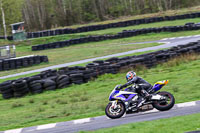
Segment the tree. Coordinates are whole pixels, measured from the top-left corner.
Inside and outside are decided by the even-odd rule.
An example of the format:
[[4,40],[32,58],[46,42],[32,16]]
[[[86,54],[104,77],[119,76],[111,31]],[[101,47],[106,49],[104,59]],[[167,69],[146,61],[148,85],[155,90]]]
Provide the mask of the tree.
[[0,0],[0,6],[2,14],[2,18],[3,22],[4,34],[6,40],[7,38],[7,32],[6,28],[5,15],[3,7],[3,3],[2,0]]
[[[151,13],[168,10],[179,9],[181,8],[195,6],[200,4],[199,0],[183,0],[1,0],[2,6],[0,13],[0,22],[7,22],[3,26],[7,25],[6,26],[7,34],[11,33],[11,29],[10,24],[15,23],[22,21],[25,21],[27,31],[35,31],[56,28],[60,26],[65,26],[83,23],[86,23],[111,19],[116,18],[122,16],[135,15],[140,14]],[[1,23],[0,29],[3,29],[2,25]]]

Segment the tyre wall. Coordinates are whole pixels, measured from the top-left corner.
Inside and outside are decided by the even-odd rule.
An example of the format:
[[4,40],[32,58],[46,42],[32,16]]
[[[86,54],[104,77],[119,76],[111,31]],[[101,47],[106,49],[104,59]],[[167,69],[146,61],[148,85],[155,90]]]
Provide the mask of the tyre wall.
[[28,56],[30,57],[15,58],[0,60],[0,71],[5,71],[10,70],[17,69],[25,67],[27,67],[37,64],[39,64],[44,62],[48,62],[48,57],[46,56]]
[[[8,41],[9,40],[13,40],[13,36],[7,36]],[[0,36],[0,39],[5,39],[5,37],[4,36]]]
[[[115,28],[131,26],[136,25],[152,23],[166,21],[171,21],[185,19],[196,18],[200,17],[200,12],[196,12],[194,13],[184,14],[180,15],[170,16],[159,17],[155,17],[140,19],[124,21],[120,22],[105,24],[95,25],[79,27],[74,29],[70,28],[60,29],[52,30],[48,30],[33,32],[28,32],[27,34],[27,38],[37,38],[42,37],[53,36],[67,34],[79,33],[92,31],[105,30],[103,29]],[[12,36],[8,36],[8,40],[13,40],[13,38]],[[5,37],[4,36],[0,36],[0,39],[5,39]]]
[[117,39],[131,37],[144,34],[151,33],[155,33],[159,34],[161,32],[173,32],[184,31],[199,30],[200,28],[200,24],[186,24],[188,25],[178,26],[168,26],[157,28],[148,28],[129,30],[125,30],[115,35],[105,35],[95,36],[91,36],[80,38],[63,41],[56,42],[52,43],[36,45],[32,46],[32,51],[37,51],[41,50],[52,49],[66,47],[66,46],[78,44],[91,42],[95,42],[112,39]]
[[14,80],[7,81],[0,84],[0,90],[4,99],[7,99],[15,97],[22,97],[30,93],[35,94],[41,93],[45,91],[54,90],[68,87],[72,84],[82,84],[96,78],[101,75],[108,73],[116,74],[121,70],[128,68],[134,68],[141,65],[150,68],[160,63],[166,62],[169,60],[184,54],[196,53],[200,54],[200,41],[192,42],[186,45],[181,45],[164,50],[160,50],[155,52],[151,52],[146,54],[130,56],[122,57],[119,58],[117,57],[110,58],[106,60],[97,60],[92,63],[88,63],[86,66],[64,67],[57,70],[49,70],[41,72],[40,74],[29,77],[26,77]]
[[147,18],[141,19],[131,20],[119,22],[106,24],[95,25],[87,26],[80,27],[75,29],[69,28],[62,29],[50,30],[41,31],[35,32],[31,32],[27,33],[27,38],[36,38],[50,36],[54,36],[58,35],[69,34],[85,32],[93,31],[102,30],[110,28],[115,28],[131,26],[135,25],[144,24],[159,22],[166,21],[170,21],[179,20],[183,19],[196,18],[200,17],[200,12],[196,12],[196,13],[185,14],[172,16],[156,17]]

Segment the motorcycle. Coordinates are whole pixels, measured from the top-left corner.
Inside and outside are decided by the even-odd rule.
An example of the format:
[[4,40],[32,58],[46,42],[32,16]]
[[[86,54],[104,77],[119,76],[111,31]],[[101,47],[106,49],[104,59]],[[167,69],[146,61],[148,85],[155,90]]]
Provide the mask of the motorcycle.
[[[130,88],[126,88],[123,92],[123,90],[119,90],[119,85],[116,86],[110,94],[109,98],[109,102],[110,101],[106,107],[105,112],[108,117],[112,119],[114,119],[119,118],[123,116],[127,113],[133,113],[138,112],[151,110],[155,108],[160,111],[165,111],[169,110],[173,107],[175,103],[175,99],[173,95],[171,93],[164,91],[158,91],[170,81],[166,80],[163,80],[165,81],[159,81],[154,84],[152,88],[148,90],[148,93],[151,94],[151,98],[147,100],[139,107],[137,107],[139,100],[142,97],[135,91],[129,91]],[[135,84],[135,85],[131,86],[134,88],[131,90],[137,90],[135,89],[139,86]]]

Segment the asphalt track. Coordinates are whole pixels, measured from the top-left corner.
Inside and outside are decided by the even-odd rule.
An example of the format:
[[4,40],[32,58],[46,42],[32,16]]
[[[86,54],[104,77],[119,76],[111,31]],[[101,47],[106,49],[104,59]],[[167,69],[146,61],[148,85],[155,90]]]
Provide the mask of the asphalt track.
[[0,133],[72,133],[82,131],[86,131],[97,130],[99,129],[113,127],[125,124],[132,123],[155,120],[169,118],[177,116],[182,116],[192,114],[200,113],[200,101],[193,101],[195,102],[190,102],[186,103],[176,104],[171,110],[162,112],[155,109],[151,111],[140,113],[131,114],[127,115],[122,118],[118,119],[109,119],[105,116],[96,117],[77,120],[65,122],[48,124],[47,125],[43,125],[32,127],[18,129],[5,131]]
[[5,79],[7,78],[19,76],[33,73],[38,72],[44,71],[50,69],[54,69],[68,66],[80,64],[90,62],[101,59],[109,58],[114,57],[125,55],[141,52],[149,51],[152,50],[156,50],[161,49],[168,48],[179,45],[184,45],[190,42],[194,42],[198,40],[200,40],[200,35],[196,35],[192,36],[179,37],[171,38],[167,38],[160,40],[155,41],[151,41],[135,43],[121,44],[122,45],[132,45],[137,44],[152,43],[156,42],[157,43],[165,43],[162,45],[151,47],[150,47],[134,50],[129,51],[115,54],[99,57],[87,59],[73,62],[62,64],[52,66],[44,68],[28,71],[20,73],[4,76],[0,77],[0,79]]

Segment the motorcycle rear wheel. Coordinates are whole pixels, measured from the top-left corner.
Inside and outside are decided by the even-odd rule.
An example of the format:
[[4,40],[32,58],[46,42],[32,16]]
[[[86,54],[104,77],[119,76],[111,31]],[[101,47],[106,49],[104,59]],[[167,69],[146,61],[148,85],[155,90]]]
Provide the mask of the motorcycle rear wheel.
[[118,102],[117,104],[117,108],[115,109],[112,108],[112,103],[109,103],[106,107],[105,112],[108,117],[112,119],[116,119],[122,117],[126,111],[124,104],[122,102]]
[[171,93],[163,91],[164,92],[158,92],[157,94],[161,95],[166,97],[167,99],[163,101],[156,101],[153,103],[153,107],[157,109],[158,110],[162,111],[166,111],[170,109],[174,106],[175,102],[175,98],[174,97]]

